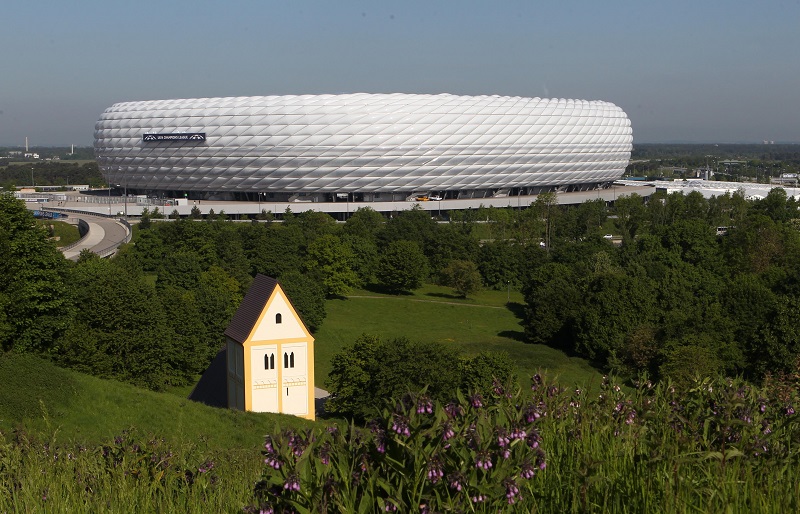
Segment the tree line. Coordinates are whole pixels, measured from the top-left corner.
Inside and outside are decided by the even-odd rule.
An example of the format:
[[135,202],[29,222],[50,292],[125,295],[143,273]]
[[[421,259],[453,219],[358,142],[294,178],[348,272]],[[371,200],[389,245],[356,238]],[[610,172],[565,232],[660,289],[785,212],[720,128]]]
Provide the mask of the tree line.
[[588,240],[576,240],[561,232],[556,221],[555,244],[547,259],[529,266],[524,287],[526,306],[524,323],[528,342],[547,344],[595,361],[598,366],[618,373],[632,375],[646,370],[653,377],[665,377],[684,382],[695,377],[743,375],[758,382],[770,373],[789,372],[800,354],[800,331],[796,322],[800,317],[800,238],[797,202],[781,189],[775,189],[763,200],[749,203],[741,194],[725,195],[708,200],[695,192],[687,195],[657,193],[647,202],[635,195],[616,201],[614,224],[622,237],[622,246],[600,245]]
[[[314,331],[325,321],[325,299],[346,296],[357,286],[401,294],[429,281],[451,285],[456,294],[469,295],[479,287],[524,291],[524,323],[528,342],[547,344],[587,358],[604,368],[630,374],[645,370],[656,376],[742,373],[755,380],[791,364],[800,352],[800,336],[794,322],[800,313],[800,244],[797,203],[779,188],[761,201],[748,201],[739,193],[705,200],[700,194],[656,194],[647,201],[635,195],[617,199],[612,210],[600,199],[575,206],[558,206],[556,194],[543,194],[525,210],[482,208],[451,213],[449,222],[438,222],[420,208],[394,213],[388,218],[368,208],[359,209],[343,224],[321,212],[285,213],[279,224],[267,212],[251,223],[233,223],[222,214],[203,220],[189,218],[160,223],[145,215],[133,244],[124,246],[114,259],[101,260],[86,252],[75,264],[65,260],[20,201],[5,194],[0,200],[0,249],[7,258],[0,265],[0,342],[5,351],[35,352],[82,371],[158,389],[191,382],[208,364],[223,343],[223,332],[256,272],[279,278],[307,325]],[[602,237],[611,229],[621,244]]]

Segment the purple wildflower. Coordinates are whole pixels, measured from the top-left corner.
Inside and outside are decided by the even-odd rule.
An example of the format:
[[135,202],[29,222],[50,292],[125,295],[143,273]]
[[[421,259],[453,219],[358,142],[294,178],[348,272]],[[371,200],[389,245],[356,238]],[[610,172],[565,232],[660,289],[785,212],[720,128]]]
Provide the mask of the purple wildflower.
[[421,395],[418,399],[416,411],[419,414],[433,414],[433,404],[430,398],[425,395]]
[[328,465],[330,462],[330,455],[332,447],[331,447],[330,443],[326,441],[319,449],[319,456],[320,460],[324,465]]
[[284,490],[291,491],[300,492],[300,484],[299,477],[294,473],[290,473],[287,477],[283,487]]
[[540,385],[541,386],[543,382],[542,377],[537,373],[531,377],[531,390],[533,391],[537,391]]
[[476,393],[469,398],[470,403],[473,408],[479,408],[483,407],[483,400],[482,395]]
[[398,434],[406,437],[410,437],[410,430],[408,424],[408,420],[405,416],[394,414],[393,417],[393,423],[391,429]]
[[449,422],[445,422],[442,426],[442,441],[446,441],[454,437],[455,433],[453,429],[451,424]]
[[527,479],[531,479],[535,476],[536,470],[527,459],[522,466],[520,474],[523,478]]
[[529,448],[533,449],[538,448],[539,444],[541,441],[541,437],[535,429],[531,429],[528,433],[526,438],[526,442]]
[[493,393],[497,396],[505,396],[505,390],[501,383],[496,379],[493,379]]
[[510,438],[506,430],[501,427],[496,428],[498,446],[503,448],[510,444]]
[[484,451],[480,451],[476,457],[476,462],[475,467],[487,471],[493,467],[491,456],[488,452]]
[[269,466],[276,470],[281,468],[282,464],[280,458],[276,455],[272,454],[268,454],[263,462]]
[[463,409],[460,405],[452,402],[445,405],[445,411],[449,417],[454,418],[458,417],[464,414]]
[[509,504],[514,504],[518,498],[521,499],[520,491],[515,481],[510,478],[504,479],[504,485],[506,488],[506,497]]
[[427,478],[434,484],[438,483],[438,481],[444,477],[444,475],[442,463],[437,457],[433,457],[428,463],[427,470]]
[[460,473],[456,472],[448,476],[447,480],[450,488],[460,492],[463,487],[463,482],[464,478]]

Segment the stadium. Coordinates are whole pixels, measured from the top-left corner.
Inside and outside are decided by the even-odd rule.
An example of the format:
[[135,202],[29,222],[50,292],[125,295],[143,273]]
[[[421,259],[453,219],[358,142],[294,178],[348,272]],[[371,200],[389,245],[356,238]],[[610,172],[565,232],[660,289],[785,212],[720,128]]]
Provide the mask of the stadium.
[[607,187],[622,175],[630,159],[633,137],[628,117],[617,105],[602,101],[485,96],[359,93],[355,94],[181,99],[116,103],[104,111],[95,126],[95,152],[100,169],[110,184],[133,194],[192,199],[293,202],[390,202],[418,199],[474,199],[533,195],[546,191],[590,191]]

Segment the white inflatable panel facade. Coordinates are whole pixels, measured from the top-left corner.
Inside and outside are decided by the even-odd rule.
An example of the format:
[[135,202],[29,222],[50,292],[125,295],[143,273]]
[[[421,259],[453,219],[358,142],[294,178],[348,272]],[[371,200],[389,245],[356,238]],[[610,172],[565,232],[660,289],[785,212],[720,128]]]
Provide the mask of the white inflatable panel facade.
[[[164,100],[116,103],[105,111],[95,126],[95,154],[101,170],[111,184],[124,184],[129,189],[211,192],[395,192],[469,190],[607,183],[621,177],[629,161],[632,144],[632,131],[626,114],[611,102],[511,97],[403,94],[346,94],[338,95],[272,96]],[[157,134],[161,140],[145,141],[147,135]]]

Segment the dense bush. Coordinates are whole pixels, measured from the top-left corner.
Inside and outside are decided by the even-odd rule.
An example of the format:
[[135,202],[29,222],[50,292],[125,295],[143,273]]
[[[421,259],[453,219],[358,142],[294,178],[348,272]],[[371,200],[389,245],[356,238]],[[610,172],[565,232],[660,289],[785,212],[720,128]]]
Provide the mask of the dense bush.
[[469,358],[460,357],[456,349],[442,344],[426,342],[413,342],[406,339],[382,340],[374,336],[363,335],[351,346],[334,355],[327,383],[331,396],[326,405],[326,411],[336,415],[353,416],[359,419],[367,419],[379,412],[387,398],[400,396],[409,392],[418,392],[425,389],[428,396],[440,401],[448,401],[457,389],[465,390],[472,389],[475,393],[486,394],[491,390],[493,380],[509,381],[514,379],[514,366],[507,354],[482,354]]

